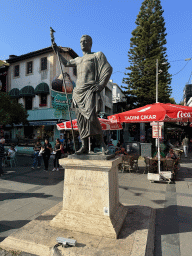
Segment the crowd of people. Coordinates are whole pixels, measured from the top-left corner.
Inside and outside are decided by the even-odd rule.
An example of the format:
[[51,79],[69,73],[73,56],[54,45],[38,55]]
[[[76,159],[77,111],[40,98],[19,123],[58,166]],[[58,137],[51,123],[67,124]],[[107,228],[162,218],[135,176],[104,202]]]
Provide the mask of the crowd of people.
[[[43,144],[39,141],[36,142],[34,146],[34,151],[33,158],[32,169],[40,168],[42,164],[42,159],[44,164],[44,170],[48,172],[48,168],[50,159],[53,160],[53,165],[54,167],[52,171],[59,171],[59,160],[61,157],[65,157],[70,154],[74,154],[74,146],[72,138],[65,138],[63,133],[62,135],[61,133],[60,138],[56,139],[54,147],[52,147],[51,143],[46,138]],[[5,139],[3,137],[0,141],[0,175],[3,175],[2,165],[7,164],[10,159],[15,157],[17,150],[14,144],[11,145],[6,154],[4,148]],[[169,139],[163,148],[163,143],[161,143],[161,149],[160,153],[162,158],[170,158],[175,159],[176,166],[178,163],[178,155],[174,153],[173,148],[174,147]],[[111,138],[107,145],[109,149],[113,148],[115,155],[127,155],[128,153],[124,144],[118,141],[115,147]],[[186,158],[188,155],[189,140],[186,135],[181,142],[182,147],[183,145],[183,151]],[[80,136],[76,136],[76,149],[81,148],[81,143]],[[92,147],[96,145],[96,142],[92,141]],[[157,151],[153,156],[153,157],[157,156]]]
[[63,157],[65,157],[70,154],[74,153],[73,144],[72,140],[69,138],[65,139],[64,140],[63,135],[61,135],[60,138],[56,139],[54,147],[52,147],[52,146],[48,139],[45,139],[43,146],[40,141],[37,141],[34,147],[33,162],[32,167],[30,168],[35,169],[35,167],[40,168],[41,166],[42,159],[43,159],[44,165],[44,171],[48,171],[49,162],[50,158],[53,160],[53,165],[54,167],[52,171],[59,171],[59,160],[63,154]]

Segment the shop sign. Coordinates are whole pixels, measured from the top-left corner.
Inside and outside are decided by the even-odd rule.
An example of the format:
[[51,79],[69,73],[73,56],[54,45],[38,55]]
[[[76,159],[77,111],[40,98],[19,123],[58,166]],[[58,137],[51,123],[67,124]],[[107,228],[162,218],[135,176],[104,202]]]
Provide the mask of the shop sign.
[[144,141],[145,139],[145,135],[141,135],[140,138],[141,141]]
[[[51,94],[52,100],[52,104],[53,108],[54,108],[58,110],[68,110],[68,107],[66,94],[54,91],[52,91]],[[69,106],[71,107],[72,98],[72,94],[68,94]]]
[[[153,126],[153,125],[158,126],[158,122],[151,122],[150,125]],[[164,124],[164,122],[159,122],[159,126],[163,126]]]
[[[158,126],[157,125],[153,125],[152,128],[152,138],[158,138]],[[159,138],[162,138],[162,126],[159,126]]]

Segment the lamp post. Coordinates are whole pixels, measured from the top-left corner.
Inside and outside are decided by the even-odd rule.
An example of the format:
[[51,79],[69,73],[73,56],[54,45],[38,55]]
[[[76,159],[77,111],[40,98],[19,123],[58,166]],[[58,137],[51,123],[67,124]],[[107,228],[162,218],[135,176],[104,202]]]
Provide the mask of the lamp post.
[[156,103],[158,103],[158,59],[156,59]]
[[[158,137],[156,140],[156,146],[158,150],[158,172],[160,175],[160,149],[159,134],[159,121],[157,121]],[[158,75],[163,72],[162,70],[158,70],[158,59],[156,59],[156,103],[158,103]],[[165,62],[161,64],[163,64],[164,65],[168,63]]]

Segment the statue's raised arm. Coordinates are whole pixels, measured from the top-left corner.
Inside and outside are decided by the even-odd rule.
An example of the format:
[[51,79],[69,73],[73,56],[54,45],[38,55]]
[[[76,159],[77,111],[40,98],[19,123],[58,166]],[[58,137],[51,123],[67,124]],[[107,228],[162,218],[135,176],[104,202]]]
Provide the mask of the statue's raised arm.
[[51,28],[53,27],[50,27],[50,33],[51,37],[52,47],[54,51],[59,57],[61,61],[65,67],[74,67],[75,65],[76,64],[71,61],[73,60],[68,61],[61,55],[60,50],[56,43],[55,42],[54,34],[52,33],[56,32]]

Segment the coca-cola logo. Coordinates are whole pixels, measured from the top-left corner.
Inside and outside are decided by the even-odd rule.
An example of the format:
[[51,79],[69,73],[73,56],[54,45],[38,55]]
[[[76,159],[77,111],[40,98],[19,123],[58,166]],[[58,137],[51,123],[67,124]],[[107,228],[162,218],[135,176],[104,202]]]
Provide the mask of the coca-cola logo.
[[108,119],[113,123],[117,122],[117,119],[115,115],[108,117]]
[[177,118],[190,118],[191,116],[191,112],[187,112],[183,113],[184,112],[180,111],[177,113]]

